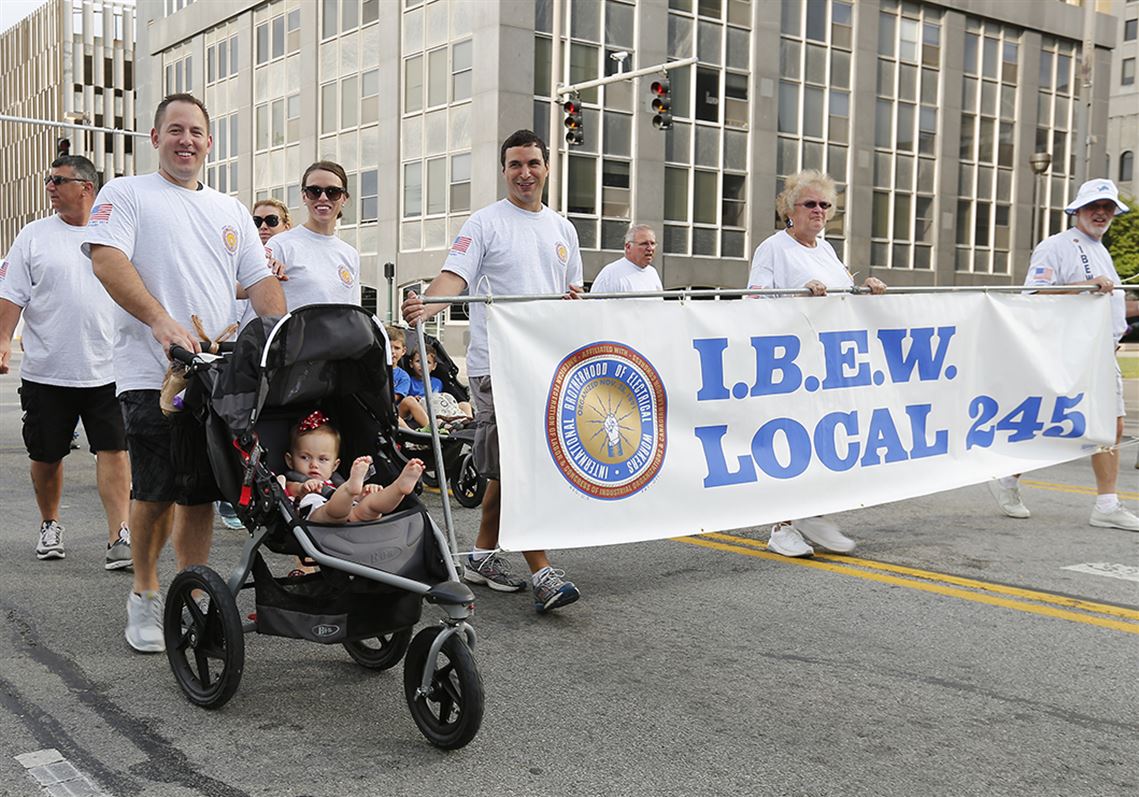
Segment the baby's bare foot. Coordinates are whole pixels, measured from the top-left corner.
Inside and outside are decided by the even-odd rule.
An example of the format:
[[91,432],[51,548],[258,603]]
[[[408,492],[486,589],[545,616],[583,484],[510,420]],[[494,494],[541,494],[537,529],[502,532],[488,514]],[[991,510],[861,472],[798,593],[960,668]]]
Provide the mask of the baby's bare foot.
[[350,476],[346,483],[348,489],[352,495],[358,495],[363,492],[365,480],[373,459],[369,456],[363,456],[358,458],[354,461],[350,470]]
[[413,492],[424,470],[424,463],[419,459],[410,459],[394,484],[401,494],[407,495]]

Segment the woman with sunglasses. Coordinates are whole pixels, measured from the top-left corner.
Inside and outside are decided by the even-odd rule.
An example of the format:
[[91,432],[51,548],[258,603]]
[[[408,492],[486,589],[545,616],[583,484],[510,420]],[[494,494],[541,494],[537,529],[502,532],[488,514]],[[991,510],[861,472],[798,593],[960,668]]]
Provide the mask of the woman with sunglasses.
[[[833,247],[822,237],[826,224],[834,216],[837,194],[835,180],[818,170],[805,170],[787,178],[784,191],[776,198],[776,209],[786,227],[763,240],[753,256],[748,284],[751,289],[807,288],[813,296],[825,296],[828,290],[848,290],[854,286],[853,276],[838,257]],[[854,550],[855,542],[843,534],[834,522],[821,516],[778,523],[772,528],[767,550],[789,557],[811,556],[815,551],[807,539],[819,547],[833,552],[846,553]],[[884,294],[887,285],[875,277],[867,277],[862,286],[874,294]]]
[[325,303],[361,304],[360,260],[358,251],[337,236],[336,225],[349,198],[346,173],[341,165],[330,161],[317,161],[305,170],[301,183],[302,198],[308,217],[305,223],[274,236],[266,242],[267,253],[283,265],[285,279],[282,283],[289,311],[312,304]]
[[282,202],[274,198],[260,200],[253,206],[252,215],[254,223],[258,230],[262,243],[266,245],[270,238],[291,228],[291,220],[287,206]]

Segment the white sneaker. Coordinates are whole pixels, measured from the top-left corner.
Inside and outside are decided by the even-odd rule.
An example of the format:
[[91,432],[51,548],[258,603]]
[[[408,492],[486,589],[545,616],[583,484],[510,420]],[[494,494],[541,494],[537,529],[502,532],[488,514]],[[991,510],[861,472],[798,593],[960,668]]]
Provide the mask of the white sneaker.
[[855,548],[856,543],[841,532],[837,524],[823,516],[817,516],[793,521],[793,526],[816,546],[832,552],[841,553],[848,553]]
[[1113,528],[1139,532],[1139,518],[1120,502],[1111,512],[1104,512],[1097,509],[1093,509],[1089,522],[1091,526],[1106,528]]
[[803,557],[813,555],[814,549],[804,540],[799,531],[789,524],[773,525],[767,546],[767,550],[789,557]]
[[988,484],[988,488],[1001,509],[1008,517],[1021,519],[1030,518],[1030,512],[1023,502],[1020,495],[1019,486],[1007,488],[1000,484],[999,480],[990,480]]
[[63,528],[56,520],[47,520],[41,524],[39,539],[35,550],[37,556],[40,560],[57,558],[62,559],[65,555],[62,539]]
[[125,634],[126,639],[132,648],[138,652],[149,653],[161,652],[165,650],[162,620],[163,616],[163,600],[160,593],[151,590],[139,595],[131,591],[128,596],[127,605],[128,619]]

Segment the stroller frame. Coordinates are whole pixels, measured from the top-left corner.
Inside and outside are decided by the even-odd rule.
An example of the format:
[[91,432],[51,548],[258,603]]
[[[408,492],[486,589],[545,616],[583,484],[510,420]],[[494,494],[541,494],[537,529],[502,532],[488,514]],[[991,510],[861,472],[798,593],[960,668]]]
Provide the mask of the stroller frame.
[[[187,390],[187,410],[196,411],[206,425],[210,463],[223,492],[251,533],[227,581],[202,564],[186,568],[170,585],[164,619],[164,634],[170,666],[188,700],[205,708],[220,708],[237,692],[244,664],[244,634],[252,631],[342,644],[357,663],[374,670],[390,669],[405,655],[404,694],[416,724],[431,743],[449,750],[464,746],[478,733],[483,711],[482,683],[471,653],[478,639],[469,621],[475,597],[456,569],[454,527],[445,493],[446,537],[413,494],[394,512],[370,523],[331,526],[305,522],[266,462],[258,431],[266,402],[288,409],[329,398],[360,409],[369,426],[380,430],[370,450],[378,464],[394,470],[394,416],[390,394],[390,369],[375,366],[389,362],[387,338],[377,319],[355,306],[313,305],[276,319],[265,319],[239,337],[226,368],[218,368],[219,357],[172,348],[171,357],[184,364],[197,399]],[[262,546],[274,552],[303,554],[319,564],[322,570],[300,578],[271,578],[260,554]],[[237,614],[236,595],[254,585],[258,591],[258,620],[243,623]],[[440,607],[445,618],[411,637],[423,599]],[[262,592],[284,594],[289,604],[262,604]],[[326,622],[332,604],[342,608],[344,623]],[[306,601],[318,593],[327,601],[306,614]],[[353,552],[368,556],[388,569],[352,559]],[[223,670],[211,680],[210,662],[221,658]],[[282,385],[294,372],[300,387]],[[341,381],[359,385],[355,391],[342,389]],[[433,441],[439,457],[438,433],[433,429]],[[367,645],[369,638],[381,642],[378,649]],[[374,539],[385,531],[391,539]]]

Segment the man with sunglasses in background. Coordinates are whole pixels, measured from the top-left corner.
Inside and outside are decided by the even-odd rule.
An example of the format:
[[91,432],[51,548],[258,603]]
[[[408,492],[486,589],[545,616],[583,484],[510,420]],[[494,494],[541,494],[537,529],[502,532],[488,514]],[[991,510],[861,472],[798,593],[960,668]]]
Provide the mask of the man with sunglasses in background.
[[207,561],[212,538],[213,502],[221,497],[208,462],[204,429],[188,412],[164,416],[158,401],[172,345],[199,352],[202,342],[190,331],[194,314],[209,335],[217,335],[233,321],[236,309],[235,285],[242,284],[257,315],[284,315],[284,293],[266,265],[265,251],[249,213],[240,202],[203,185],[198,179],[212,143],[207,110],[202,102],[190,94],[172,94],[158,104],[150,137],[160,162],[156,173],[113,179],[98,194],[83,241],[95,273],[120,307],[114,369],[130,452],[133,489],[130,524],[133,535],[135,583],[127,601],[126,641],[138,652],[161,652],[164,648],[157,562],[167,539],[173,534],[178,569]]
[[128,522],[130,477],[123,420],[116,399],[112,361],[114,341],[114,304],[92,272],[80,249],[99,180],[94,165],[86,157],[65,155],[54,160],[45,184],[54,214],[24,226],[0,267],[0,374],[8,374],[12,336],[22,314],[24,322],[20,396],[23,412],[23,436],[31,463],[31,478],[42,519],[35,554],[41,560],[65,558],[60,511],[63,483],[63,458],[70,453],[72,434],[81,418],[91,451],[95,454],[97,486],[107,517],[108,539],[104,568],[111,571],[131,567],[131,540]]
[[[1110,179],[1092,179],[1083,184],[1065,212],[1074,218],[1074,226],[1040,242],[1033,251],[1025,282],[1025,288],[1060,285],[1096,286],[1096,293],[1107,295],[1110,302],[1113,343],[1117,351],[1120,339],[1127,329],[1126,316],[1139,314],[1139,301],[1128,300],[1124,291],[1113,289],[1121,283],[1109,251],[1101,241],[1116,216],[1130,210],[1120,201],[1116,185]],[[1122,377],[1117,361],[1115,377],[1116,448],[1091,455],[1091,462],[1097,485],[1097,497],[1089,521],[1090,526],[1139,532],[1139,518],[1120,502],[1116,490],[1120,460],[1118,446],[1122,439],[1125,412]],[[1019,493],[1018,476],[1010,476],[989,482],[990,489],[1004,513],[1013,518],[1028,518],[1030,514]]]

